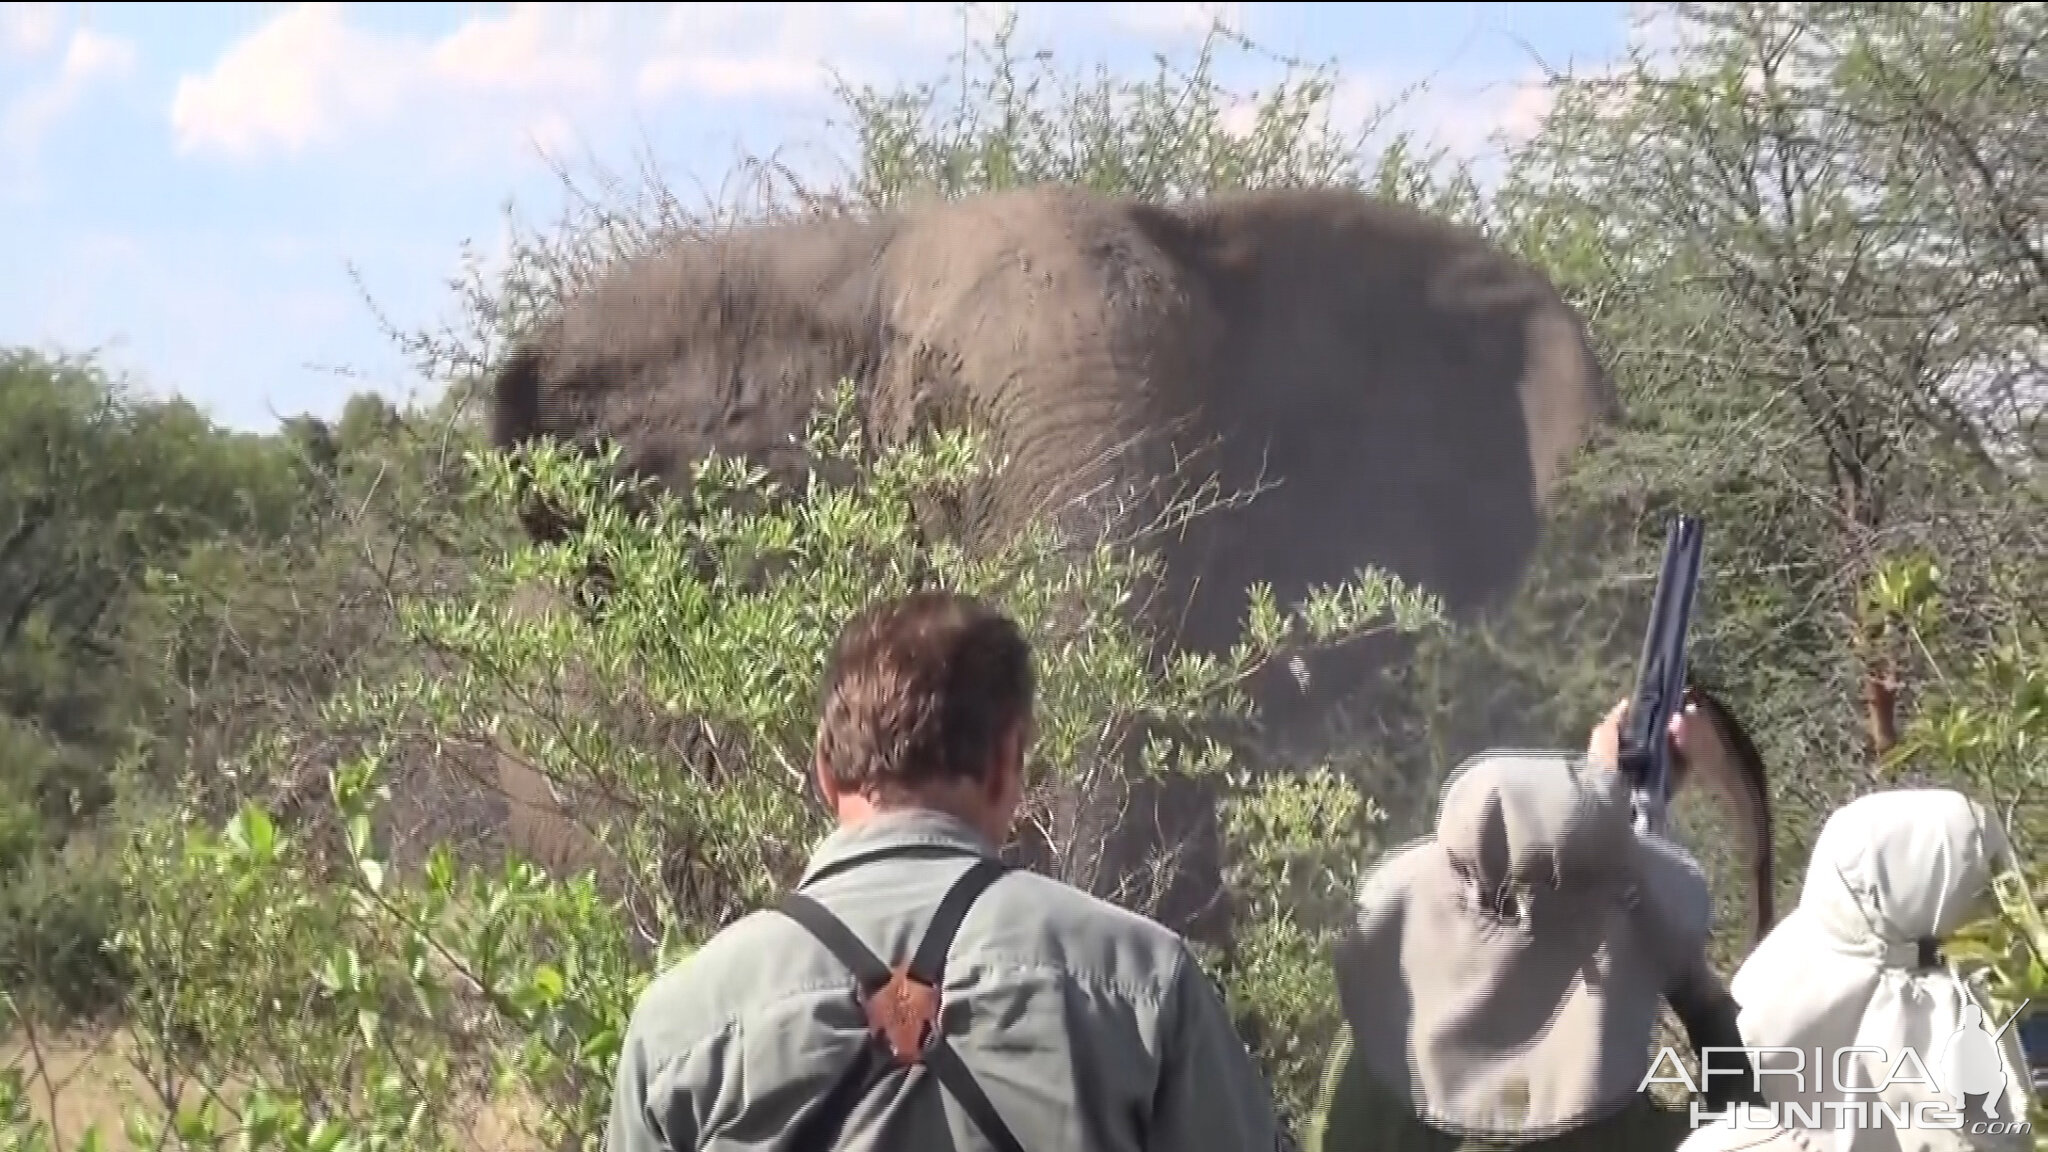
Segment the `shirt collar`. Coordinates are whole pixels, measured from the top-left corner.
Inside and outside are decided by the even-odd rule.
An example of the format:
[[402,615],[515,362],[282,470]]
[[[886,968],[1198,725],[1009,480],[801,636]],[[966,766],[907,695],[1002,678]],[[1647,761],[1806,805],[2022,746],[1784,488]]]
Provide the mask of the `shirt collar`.
[[994,858],[998,853],[978,831],[959,817],[932,809],[912,808],[883,812],[850,827],[842,827],[825,838],[813,852],[798,886],[809,883],[819,872],[852,857],[890,848],[912,846],[957,849],[966,854]]

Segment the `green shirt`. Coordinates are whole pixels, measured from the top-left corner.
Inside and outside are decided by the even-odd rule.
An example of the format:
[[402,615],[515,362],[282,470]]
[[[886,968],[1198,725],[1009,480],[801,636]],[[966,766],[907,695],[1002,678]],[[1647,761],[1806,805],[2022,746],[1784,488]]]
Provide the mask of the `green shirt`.
[[[967,914],[946,964],[943,993],[949,1040],[1026,1150],[1197,1152],[1287,1147],[1267,1086],[1233,1027],[1221,998],[1178,935],[1148,920],[1043,876],[1018,869],[994,882]],[[633,1011],[616,1078],[607,1152],[764,1149],[784,1138],[815,1108],[853,1059],[866,1034],[850,974],[805,930],[778,912],[762,911],[738,920],[648,987]],[[840,919],[886,963],[908,960],[948,886],[973,863],[974,855],[883,858],[835,873],[803,889]],[[978,1131],[924,1067],[888,1079],[852,1113],[841,1148],[987,1148]],[[939,812],[895,811],[830,836],[811,858],[804,880],[847,855],[903,844],[946,845],[985,857],[993,851],[967,824]]]

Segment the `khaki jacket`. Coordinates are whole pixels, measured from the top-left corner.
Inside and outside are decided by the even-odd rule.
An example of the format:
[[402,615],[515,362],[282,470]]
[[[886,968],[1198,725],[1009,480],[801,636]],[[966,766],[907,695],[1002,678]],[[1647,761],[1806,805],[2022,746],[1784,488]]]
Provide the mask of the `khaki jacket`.
[[[942,988],[948,1039],[1027,1152],[1238,1152],[1287,1147],[1268,1090],[1213,987],[1180,937],[1157,924],[1038,874],[1017,870],[995,881],[968,912],[948,958]],[[616,1077],[607,1152],[721,1152],[778,1148],[827,1093],[867,1039],[851,976],[815,938],[779,912],[762,910],[738,920],[648,987],[633,1012]],[[948,886],[991,848],[964,823],[938,812],[894,812],[828,837],[809,862],[804,881],[845,857],[905,843],[956,849],[958,853],[865,862],[799,887],[839,918],[886,964],[909,959]],[[839,1149],[984,1149],[991,1146],[923,1066],[899,1073],[854,1110]]]
[[[1438,1130],[1419,1119],[1406,1100],[1380,1086],[1352,1056],[1348,1025],[1342,1026],[1326,1072],[1315,1125],[1309,1137],[1309,1152],[1678,1152],[1690,1133],[1690,1112],[1663,1107],[1641,1094],[1614,1115],[1553,1136],[1523,1141],[1463,1137]],[[1756,1152],[1814,1152],[1773,1146]]]

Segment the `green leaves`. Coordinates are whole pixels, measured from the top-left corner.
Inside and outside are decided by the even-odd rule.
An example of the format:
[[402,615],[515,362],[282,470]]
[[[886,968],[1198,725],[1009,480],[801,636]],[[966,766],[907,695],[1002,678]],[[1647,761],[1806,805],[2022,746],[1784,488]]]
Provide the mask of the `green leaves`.
[[259,866],[271,862],[278,846],[276,827],[267,812],[251,803],[246,804],[225,830],[225,839],[232,848],[250,858],[251,862]]
[[[1145,771],[1208,776],[1232,791],[1257,919],[1239,984],[1269,1009],[1313,1032],[1306,999],[1323,937],[1299,918],[1309,901],[1339,901],[1372,819],[1353,790],[1328,771],[1291,782],[1244,773],[1227,727],[1252,716],[1243,683],[1269,662],[1393,628],[1420,630],[1436,621],[1434,601],[1375,571],[1284,608],[1262,590],[1249,615],[1254,633],[1225,657],[1164,657],[1133,602],[1149,560],[1119,547],[1076,548],[1041,528],[973,553],[922,526],[917,508],[991,474],[980,440],[960,433],[877,451],[854,422],[849,386],[808,430],[815,459],[787,489],[734,460],[706,460],[683,494],[641,492],[630,506],[606,462],[552,450],[470,460],[484,491],[507,497],[516,471],[584,526],[569,539],[478,554],[461,582],[394,601],[418,658],[345,682],[299,723],[246,747],[247,779],[279,779],[313,747],[327,763],[325,805],[302,801],[291,816],[248,797],[213,831],[156,820],[136,830],[123,873],[132,904],[118,944],[138,973],[133,1009],[157,1074],[186,1076],[241,1101],[239,1119],[208,1105],[135,1121],[186,1148],[430,1147],[453,1136],[465,1074],[536,1108],[549,1143],[593,1148],[605,1124],[609,1079],[635,998],[656,969],[789,883],[824,825],[806,790],[817,680],[841,623],[874,598],[933,583],[997,597],[1035,640],[1043,685],[1028,818],[1052,829],[1072,805],[1113,807]],[[394,780],[461,749],[486,749],[530,770],[593,834],[592,871],[547,873],[513,853],[498,866],[449,842],[417,847],[409,864],[395,857]],[[576,601],[594,564],[605,572],[603,601]],[[1089,846],[1055,839],[1055,858],[1073,859]]]
[[[1982,987],[2000,1022],[2024,1008],[2030,1015],[2048,1003],[2048,927],[2040,908],[2048,899],[2048,874],[2040,847],[2048,841],[2048,657],[2048,635],[2037,626],[2019,628],[1989,650],[1956,649],[1941,642],[1952,621],[1943,611],[1943,573],[1929,560],[1914,557],[1881,570],[1865,591],[1876,632],[1899,635],[1918,656],[1930,682],[1924,702],[1885,762],[1889,771],[1960,789],[1986,803],[2003,827],[2010,846],[2009,858],[1994,861],[1990,910],[1943,947],[1950,960]],[[2048,1102],[2036,1103],[2036,1132],[2048,1130]]]

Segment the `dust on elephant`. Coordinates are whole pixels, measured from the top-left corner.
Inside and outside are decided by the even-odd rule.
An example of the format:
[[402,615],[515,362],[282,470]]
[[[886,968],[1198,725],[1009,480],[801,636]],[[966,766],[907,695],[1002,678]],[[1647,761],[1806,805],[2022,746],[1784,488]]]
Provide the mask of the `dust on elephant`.
[[[1152,603],[1177,644],[1213,651],[1237,639],[1249,583],[1266,581],[1283,603],[1376,564],[1438,592],[1454,612],[1469,612],[1513,587],[1537,542],[1544,499],[1590,426],[1615,405],[1579,317],[1542,276],[1469,233],[1405,207],[1338,190],[1270,190],[1164,207],[1044,185],[870,218],[775,225],[683,245],[627,263],[544,322],[512,355],[494,382],[493,437],[503,447],[544,436],[584,445],[616,440],[628,469],[673,483],[714,447],[778,469],[796,464],[790,440],[825,390],[844,377],[858,382],[869,428],[886,441],[971,420],[984,426],[1009,462],[998,480],[972,498],[954,527],[975,540],[1049,513],[1089,531],[1148,523],[1175,494],[1212,475],[1223,493],[1264,490],[1159,540],[1166,585]],[[1213,800],[1196,790],[1169,787],[1148,840],[1189,843],[1188,879],[1157,913],[1191,931],[1217,890]],[[1290,681],[1263,692],[1289,718],[1348,691],[1381,652],[1334,654],[1311,667],[1306,700]],[[528,529],[546,535],[562,527],[531,508]]]

